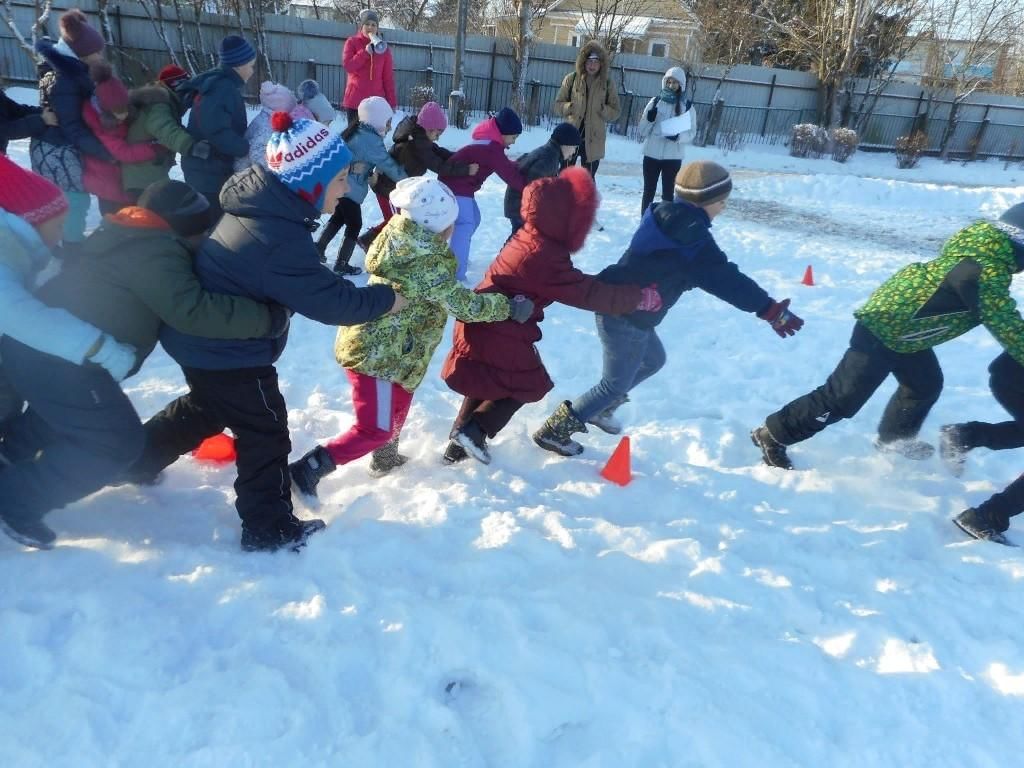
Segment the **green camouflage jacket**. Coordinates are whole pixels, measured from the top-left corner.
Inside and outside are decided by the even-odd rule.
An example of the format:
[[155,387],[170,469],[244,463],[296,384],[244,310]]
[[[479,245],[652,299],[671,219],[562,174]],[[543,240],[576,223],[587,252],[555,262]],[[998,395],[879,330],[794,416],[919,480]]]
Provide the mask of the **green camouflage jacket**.
[[1024,365],[1024,322],[1009,292],[1012,276],[1019,269],[1009,237],[990,223],[978,222],[957,233],[946,242],[939,257],[929,262],[908,265],[890,278],[872,294],[867,303],[854,313],[855,317],[889,348],[899,353],[913,353],[934,347],[963,334],[980,324],[984,325],[1015,360]]
[[363,374],[397,383],[409,392],[414,392],[424,377],[432,356],[442,337],[449,313],[466,322],[492,322],[506,320],[510,314],[510,300],[502,294],[476,294],[455,279],[456,260],[448,244],[404,215],[394,217],[375,239],[366,258],[366,267],[371,276],[368,284],[387,284],[408,299],[408,305],[399,313],[386,315],[366,324],[340,327],[335,341],[335,355],[339,365]]

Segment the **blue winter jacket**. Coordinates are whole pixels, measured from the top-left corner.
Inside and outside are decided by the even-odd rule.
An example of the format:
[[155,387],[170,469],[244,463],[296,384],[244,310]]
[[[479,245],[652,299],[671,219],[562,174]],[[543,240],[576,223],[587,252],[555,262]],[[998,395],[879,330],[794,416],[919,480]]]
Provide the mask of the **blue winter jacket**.
[[745,311],[758,313],[771,305],[772,299],[758,284],[739,270],[718,247],[710,231],[711,221],[704,209],[683,201],[655,203],[648,208],[626,251],[617,263],[605,268],[597,277],[603,281],[617,284],[656,285],[662,299],[662,308],[657,312],[637,311],[625,317],[640,328],[652,328],[658,325],[684,292],[699,288]]
[[42,38],[36,42],[36,51],[45,59],[40,71],[40,108],[50,108],[58,117],[58,126],[50,126],[37,138],[49,144],[59,146],[72,145],[85,154],[110,162],[115,162],[112,156],[85,123],[82,116],[83,106],[93,95],[95,86],[89,74],[88,66],[79,59],[60,53],[50,39]]
[[355,131],[345,143],[353,157],[353,170],[349,175],[349,191],[344,196],[360,204],[366,199],[368,191],[368,178],[375,168],[396,182],[407,177],[406,172],[388,152],[380,134],[370,126],[360,123]]
[[210,156],[206,161],[190,155],[183,155],[181,163],[186,179],[201,191],[219,189],[224,180],[233,174],[235,159],[247,156],[250,146],[245,136],[248,120],[242,93],[244,82],[232,67],[223,67],[207,71],[178,87],[177,92],[182,98],[184,109],[191,109],[186,130],[198,141],[205,140],[211,144]]
[[[331,325],[363,324],[385,314],[394,303],[395,293],[384,284],[358,289],[322,264],[310,233],[317,228],[320,211],[292,192],[271,173],[260,166],[254,166],[228,179],[219,198],[225,214],[198,251],[193,265],[203,287],[209,291],[248,297],[262,303],[277,303],[314,320]],[[165,326],[159,338],[167,351],[181,366],[212,370],[223,370],[271,365],[283,352],[288,336],[237,341],[208,339],[184,334]]]

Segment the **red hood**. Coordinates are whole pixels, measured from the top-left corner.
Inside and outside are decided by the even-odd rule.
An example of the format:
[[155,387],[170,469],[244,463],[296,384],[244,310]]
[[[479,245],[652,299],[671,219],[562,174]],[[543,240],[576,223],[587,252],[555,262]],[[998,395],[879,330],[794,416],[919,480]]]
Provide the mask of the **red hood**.
[[476,126],[472,131],[471,135],[474,140],[479,140],[483,139],[499,143],[504,147],[504,140],[495,118],[489,118]]
[[521,211],[527,226],[537,230],[540,234],[567,246],[571,252],[578,251],[583,245],[593,225],[599,201],[596,186],[589,172],[580,166],[564,169],[557,177],[542,178],[529,184],[524,190]]

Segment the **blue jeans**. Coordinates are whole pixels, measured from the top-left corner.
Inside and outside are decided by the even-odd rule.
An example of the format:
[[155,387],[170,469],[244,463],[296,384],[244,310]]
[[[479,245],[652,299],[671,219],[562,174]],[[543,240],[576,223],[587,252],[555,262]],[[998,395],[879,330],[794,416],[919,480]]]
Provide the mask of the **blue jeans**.
[[572,408],[580,420],[587,421],[624,398],[634,388],[662,368],[666,360],[665,350],[654,329],[639,328],[624,318],[599,314],[595,314],[596,323],[603,350],[603,373],[599,383],[573,401]]
[[479,207],[473,197],[457,196],[458,212],[449,246],[457,259],[457,266],[456,279],[465,282],[468,267],[472,237],[479,226],[481,219]]

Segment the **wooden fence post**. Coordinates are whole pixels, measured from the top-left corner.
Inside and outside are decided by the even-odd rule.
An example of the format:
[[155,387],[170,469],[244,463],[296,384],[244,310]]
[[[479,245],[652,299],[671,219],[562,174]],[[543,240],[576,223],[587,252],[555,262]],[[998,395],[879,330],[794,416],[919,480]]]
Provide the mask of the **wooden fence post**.
[[315,80],[317,79],[316,64],[316,60],[313,58],[308,58],[306,64],[306,79]]
[[710,117],[705,135],[704,146],[715,145],[726,100],[720,97],[716,97],[713,103]]
[[991,105],[986,105],[985,111],[980,125],[975,135],[970,143],[970,161],[976,161],[980,146],[990,122],[988,117]]
[[493,91],[495,79],[495,70],[498,39],[495,37],[493,41],[490,60],[490,71],[487,92],[486,107],[485,112],[490,113],[492,110],[492,105]]
[[766,107],[760,135],[764,137],[766,133],[775,87],[776,85],[777,75],[773,73],[769,89]]
[[528,124],[533,125],[540,125],[540,120],[539,100],[540,94],[540,82],[534,79],[530,81],[528,116]]

